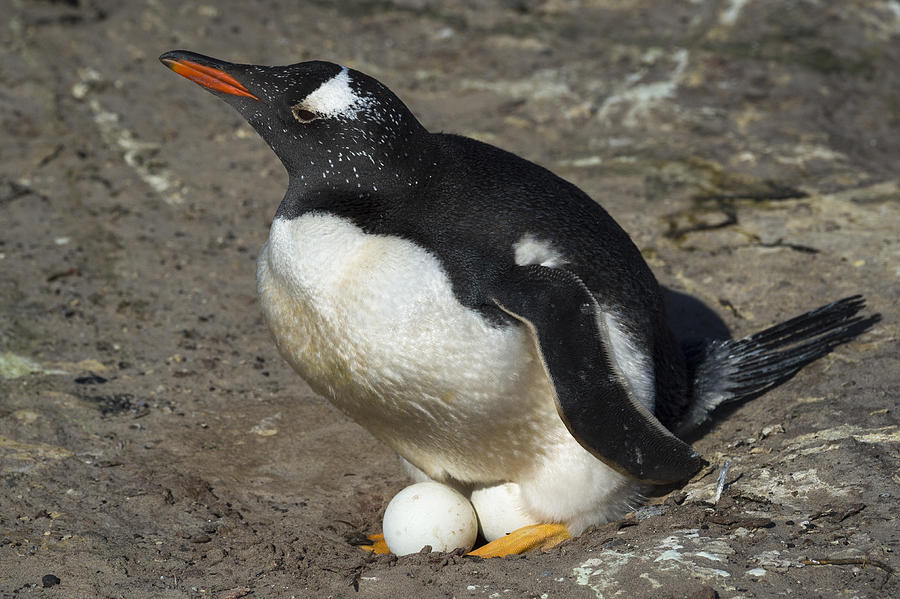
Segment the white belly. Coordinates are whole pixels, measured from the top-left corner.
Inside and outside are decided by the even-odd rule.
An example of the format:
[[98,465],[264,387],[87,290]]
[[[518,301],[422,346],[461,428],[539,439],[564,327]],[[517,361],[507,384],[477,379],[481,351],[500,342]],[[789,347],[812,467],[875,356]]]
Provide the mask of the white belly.
[[557,415],[552,390],[528,333],[521,325],[491,326],[480,314],[461,305],[454,297],[449,279],[437,258],[412,242],[395,237],[368,235],[345,218],[322,214],[308,214],[293,220],[276,219],[258,262],[258,284],[264,313],[281,353],[310,386],[432,478],[475,482],[509,480],[528,476],[546,453],[574,442]]

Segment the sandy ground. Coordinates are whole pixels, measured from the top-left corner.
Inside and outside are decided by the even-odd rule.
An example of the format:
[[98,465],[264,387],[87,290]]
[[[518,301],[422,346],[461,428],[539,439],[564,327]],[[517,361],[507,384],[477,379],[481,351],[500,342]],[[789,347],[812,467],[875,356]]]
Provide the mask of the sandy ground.
[[[52,597],[877,597],[900,596],[897,516],[900,503],[897,334],[900,126],[900,7],[895,0],[846,2],[692,1],[322,2],[4,1],[0,85],[0,597]],[[287,179],[275,157],[232,109],[160,66],[155,57],[178,47],[238,61],[279,64],[320,57],[370,72],[395,90],[430,129],[465,133],[524,155],[583,187],[629,230],[664,285],[681,294],[672,320],[681,333],[727,329],[743,335],[839,297],[861,292],[885,319],[865,335],[809,367],[791,381],[729,414],[694,444],[714,465],[702,476],[621,522],[611,523],[544,554],[486,561],[446,554],[370,558],[346,541],[354,535],[378,530],[385,503],[405,484],[398,458],[312,393],[279,358],[263,324],[255,296],[254,261]],[[718,469],[726,458],[732,463],[723,498],[711,504]]]

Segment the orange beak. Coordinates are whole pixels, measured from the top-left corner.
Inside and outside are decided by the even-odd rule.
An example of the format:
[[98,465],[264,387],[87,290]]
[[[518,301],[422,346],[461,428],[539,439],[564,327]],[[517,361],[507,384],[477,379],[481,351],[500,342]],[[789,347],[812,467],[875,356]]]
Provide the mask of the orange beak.
[[163,58],[162,61],[165,65],[178,74],[200,85],[212,90],[232,95],[243,96],[258,100],[248,89],[233,77],[221,70],[184,59]]

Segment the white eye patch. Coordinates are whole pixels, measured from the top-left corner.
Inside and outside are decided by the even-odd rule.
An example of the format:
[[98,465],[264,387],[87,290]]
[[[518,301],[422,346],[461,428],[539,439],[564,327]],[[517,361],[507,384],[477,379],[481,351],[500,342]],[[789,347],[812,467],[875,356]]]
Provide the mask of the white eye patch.
[[356,118],[358,113],[368,105],[368,100],[357,95],[351,87],[349,71],[345,66],[339,73],[322,84],[305,98],[300,104],[304,109],[315,113],[323,117],[350,119]]

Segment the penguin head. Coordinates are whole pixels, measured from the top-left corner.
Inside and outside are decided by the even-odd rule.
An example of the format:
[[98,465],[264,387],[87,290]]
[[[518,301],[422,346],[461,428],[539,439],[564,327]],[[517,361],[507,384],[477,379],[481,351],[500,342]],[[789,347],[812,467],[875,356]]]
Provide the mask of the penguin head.
[[403,173],[402,162],[408,162],[410,151],[427,132],[400,99],[374,78],[349,68],[323,61],[302,62],[286,66],[263,66],[231,63],[188,51],[169,51],[160,56],[161,62],[177,73],[199,84],[234,107],[273,149],[287,169],[293,184],[303,184],[306,188],[354,190],[368,194],[380,179],[386,181],[387,173]]

